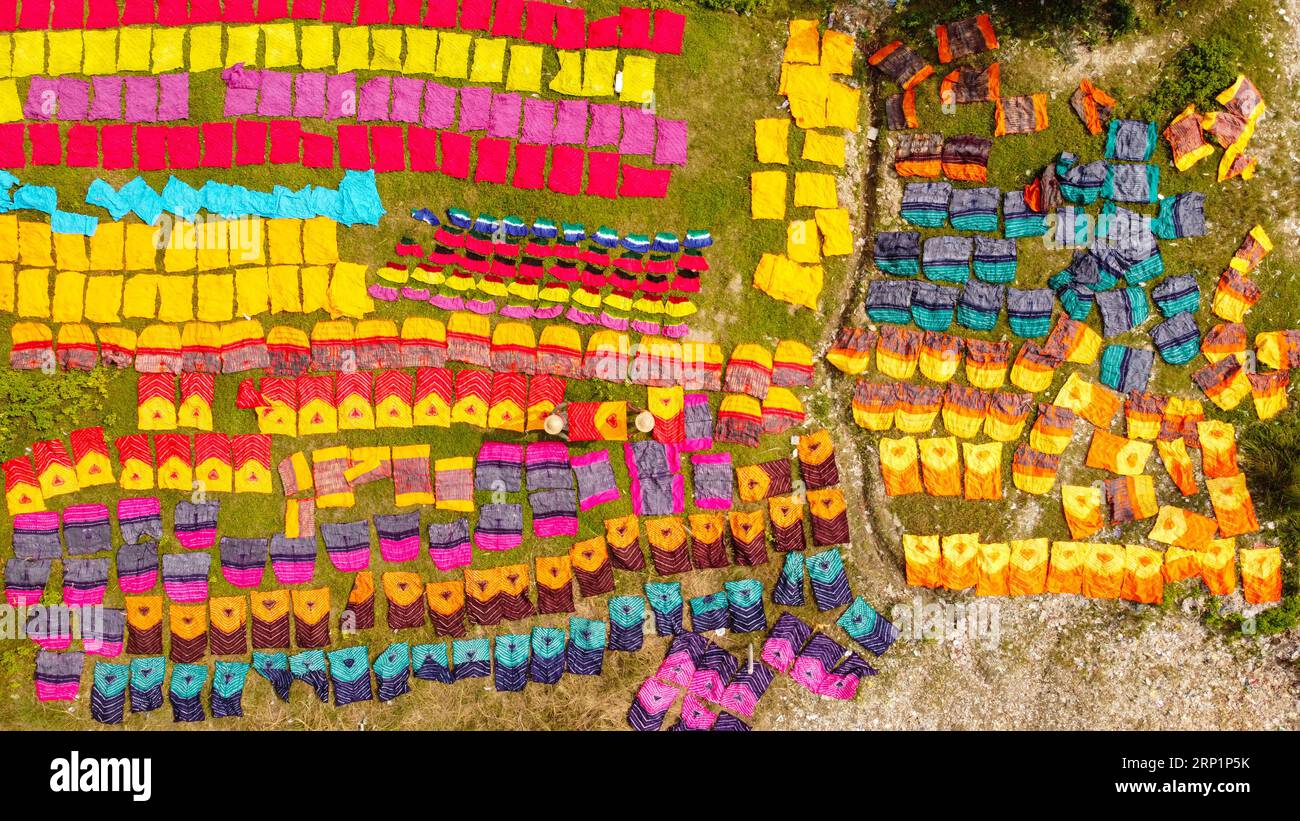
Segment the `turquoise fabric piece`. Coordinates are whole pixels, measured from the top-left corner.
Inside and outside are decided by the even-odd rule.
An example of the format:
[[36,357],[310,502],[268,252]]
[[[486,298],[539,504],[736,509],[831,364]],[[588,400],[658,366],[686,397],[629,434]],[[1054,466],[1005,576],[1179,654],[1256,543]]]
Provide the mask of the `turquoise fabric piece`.
[[[0,171],[0,213],[24,210],[33,210],[49,215],[51,228],[53,233],[92,235],[97,225],[95,217],[59,210],[57,190],[52,186],[23,185],[18,177],[6,171]],[[17,189],[9,193],[17,185]]]

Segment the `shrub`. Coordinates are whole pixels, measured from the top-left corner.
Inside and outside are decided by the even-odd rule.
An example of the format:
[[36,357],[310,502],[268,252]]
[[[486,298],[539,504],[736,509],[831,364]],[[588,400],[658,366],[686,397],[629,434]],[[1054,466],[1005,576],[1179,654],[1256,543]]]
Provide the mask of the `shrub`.
[[1164,122],[1191,103],[1202,109],[1209,108],[1215,96],[1234,82],[1243,56],[1238,45],[1222,35],[1213,35],[1203,40],[1191,43],[1179,50],[1164,68],[1154,88],[1135,108],[1133,116]]
[[700,6],[711,10],[730,11],[739,14],[749,14],[757,10],[765,8],[770,4],[770,0],[697,0]]
[[112,415],[104,413],[110,379],[110,371],[100,368],[90,372],[61,372],[49,375],[36,371],[14,371],[0,368],[0,440],[7,444],[7,450],[21,449],[35,440],[63,436],[72,428],[85,424],[111,424]]

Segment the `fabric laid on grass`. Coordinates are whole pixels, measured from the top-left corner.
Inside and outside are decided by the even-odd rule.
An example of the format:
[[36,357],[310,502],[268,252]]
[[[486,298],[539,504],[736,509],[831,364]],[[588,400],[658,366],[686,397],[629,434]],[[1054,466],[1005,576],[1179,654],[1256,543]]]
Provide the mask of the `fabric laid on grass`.
[[911,305],[912,319],[917,325],[928,332],[945,331],[951,326],[960,290],[954,287],[943,286],[933,282],[920,281],[915,283]]
[[874,244],[873,258],[877,267],[886,273],[898,276],[915,276],[920,270],[920,257],[921,249],[919,232],[897,231],[899,232],[877,232]]
[[1190,362],[1203,350],[1199,330],[1191,312],[1179,312],[1152,329],[1151,335],[1153,343],[1163,359],[1169,364],[1180,365]]
[[1014,239],[1001,239],[974,237],[973,269],[977,278],[986,283],[1009,283],[1015,281],[1017,264],[1017,247]]
[[920,128],[920,123],[915,104],[915,87],[902,92],[890,95],[885,100],[886,125],[890,131],[899,131]]
[[910,310],[915,283],[907,281],[873,280],[869,283],[866,301],[866,310],[868,315],[874,322],[892,324],[907,324],[911,320]]
[[1248,374],[1235,357],[1227,357],[1216,363],[1207,365],[1192,374],[1192,380],[1217,407],[1230,411],[1237,407],[1251,392]]
[[927,133],[898,134],[895,150],[894,165],[895,173],[900,177],[938,178],[941,172],[944,143],[943,135]]
[[1185,192],[1160,199],[1158,216],[1152,221],[1151,230],[1158,238],[1167,240],[1206,235],[1207,229],[1204,211],[1205,195],[1200,192]]
[[1105,385],[1123,394],[1135,391],[1144,391],[1149,380],[1155,356],[1154,352],[1120,345],[1109,345],[1101,352],[1099,380]]
[[[959,283],[964,283],[969,279],[974,245],[973,237],[938,236],[928,238],[923,242],[922,268],[927,278],[933,281]],[[906,284],[904,283],[886,283],[890,284]]]
[[[993,342],[977,339],[967,339],[964,344],[965,350],[965,371],[967,379],[972,386],[987,390],[1000,388],[1004,384],[1008,362],[1010,358],[1010,341]],[[959,315],[963,307],[959,305]],[[973,286],[968,285],[966,291]]]
[[888,76],[906,90],[915,86],[933,74],[933,68],[911,49],[900,41],[894,41],[887,44],[869,56],[868,63]]
[[945,24],[936,25],[935,32],[940,60],[944,63],[949,63],[967,56],[997,49],[999,45],[990,17],[986,12],[975,16]]
[[509,550],[522,544],[523,517],[521,505],[509,503],[491,503],[483,505],[480,509],[477,523],[474,529],[474,542],[480,549],[496,551]]
[[907,184],[904,188],[900,209],[900,215],[906,221],[917,226],[933,228],[943,227],[947,222],[949,215],[949,203],[954,194],[953,187],[947,182],[922,182]]
[[1183,312],[1194,313],[1198,310],[1200,301],[1200,289],[1194,276],[1188,274],[1168,276],[1151,289],[1151,298],[1163,315],[1168,318]]
[[1008,239],[1044,235],[1047,229],[1046,218],[1043,214],[1029,207],[1022,190],[1006,191],[1003,197],[1003,236]]
[[1198,162],[1213,153],[1213,146],[1205,140],[1200,119],[1196,113],[1194,105],[1190,105],[1172,120],[1161,134],[1169,144],[1175,167],[1181,172],[1187,171]]

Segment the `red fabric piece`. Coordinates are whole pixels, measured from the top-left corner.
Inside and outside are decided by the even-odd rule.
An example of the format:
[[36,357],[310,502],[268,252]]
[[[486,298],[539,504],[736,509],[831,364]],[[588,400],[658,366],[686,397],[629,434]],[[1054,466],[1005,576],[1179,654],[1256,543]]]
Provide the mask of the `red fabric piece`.
[[190,0],[189,23],[196,24],[218,22],[223,19],[222,0]]
[[[232,122],[206,122],[200,125],[202,140],[202,155],[201,168],[230,168],[233,163],[234,127]],[[106,163],[108,150],[107,133],[109,127],[105,127],[103,141]]]
[[404,128],[398,125],[370,126],[370,133],[374,162],[374,171],[382,172],[404,171],[406,167],[405,154]]
[[51,13],[51,0],[23,0],[18,18],[18,28],[24,30],[45,30],[50,27]]
[[571,146],[554,146],[552,149],[551,166],[548,178],[548,189],[555,193],[574,195],[580,194],[582,184],[584,153],[582,149]]
[[326,22],[352,23],[355,17],[357,0],[325,0],[325,4],[322,19]]
[[610,16],[591,21],[588,27],[587,36],[587,48],[617,47],[619,43],[620,18],[616,16]]
[[69,128],[67,135],[67,147],[66,164],[71,167],[97,168],[99,165],[98,128],[92,125],[80,124]]
[[620,47],[627,48],[643,49],[647,50],[651,48],[650,28],[651,18],[651,10],[647,8],[634,8],[622,7],[620,11]]
[[157,0],[157,23],[162,26],[175,26],[184,25],[189,22],[189,12],[187,0]]
[[105,125],[101,130],[100,138],[102,155],[102,167],[109,170],[131,168],[134,164],[134,153],[133,126],[125,124]]
[[439,135],[441,154],[440,170],[443,174],[458,179],[467,179],[469,172],[470,139],[468,135],[450,131],[442,131]]
[[515,145],[515,165],[511,182],[514,188],[524,190],[539,190],[543,188],[546,163],[547,146],[520,143]]
[[198,167],[200,159],[199,136],[199,126],[174,126],[168,131],[166,141],[169,167],[173,169],[193,169]]
[[582,8],[561,6],[556,9],[556,32],[554,40],[554,46],[559,49],[578,49],[586,47],[587,35],[586,11]]
[[117,28],[120,23],[120,10],[116,0],[89,0],[89,9],[85,25],[86,29],[96,29]]
[[270,163],[275,164],[295,164],[301,162],[301,126],[298,120],[272,120],[269,126],[270,140]]
[[528,0],[525,29],[523,35],[524,39],[530,42],[549,45],[554,44],[557,6],[542,0]]
[[491,31],[492,35],[505,37],[520,38],[523,34],[523,20],[525,0],[497,0]]
[[407,126],[406,139],[410,160],[410,170],[418,172],[432,172],[437,170],[437,130],[416,126]]
[[51,27],[60,30],[79,29],[84,27],[86,15],[86,0],[54,0]]
[[266,164],[268,125],[265,121],[246,120],[238,120],[235,126],[235,163],[240,166],[261,165]]
[[17,25],[17,0],[0,0],[0,31],[6,32],[15,30]]
[[470,31],[488,31],[492,15],[492,0],[462,0],[459,22],[459,29]]
[[620,155],[616,152],[605,152],[589,151],[587,155],[587,183],[585,193],[589,195],[613,199],[618,196],[618,182]]
[[506,180],[510,151],[510,141],[505,139],[480,137],[475,146],[476,161],[475,172],[475,182],[494,183],[503,184]]
[[291,17],[296,20],[320,20],[323,13],[323,0],[293,0]]
[[665,198],[672,171],[668,169],[647,169],[625,164],[622,167],[622,181],[619,191],[619,196],[628,197]]
[[357,23],[361,25],[386,24],[390,23],[391,17],[391,10],[389,0],[360,0]]
[[37,166],[51,166],[60,164],[62,157],[62,148],[58,125],[54,123],[35,123],[28,126],[28,137],[31,144],[31,164]]
[[143,171],[162,170],[167,167],[166,158],[166,138],[168,127],[160,125],[139,125],[136,130],[136,141],[138,161],[138,169]]
[[334,140],[327,135],[308,133],[301,133],[303,164],[306,168],[334,168]]
[[422,0],[395,0],[394,9],[391,16],[391,24],[396,25],[420,25],[423,4]]
[[456,24],[458,11],[457,0],[428,0],[428,6],[421,24],[426,27],[443,28],[455,28]]
[[26,164],[25,149],[24,151],[25,142],[23,133],[24,127],[23,123],[14,123],[10,124],[0,124],[0,168],[12,169],[23,168]]
[[658,53],[678,55],[682,53],[682,44],[686,19],[684,15],[665,9],[657,9],[654,13],[654,23],[650,49]]
[[[267,22],[285,19],[289,17],[288,0],[257,0],[257,14],[256,18],[258,22]],[[192,4],[196,0],[191,0]]]
[[371,168],[371,162],[368,129],[363,125],[339,125],[338,130],[338,137],[339,163],[340,167],[346,170],[367,170]]
[[155,23],[157,12],[154,0],[125,0],[121,20],[121,25],[150,24]]
[[[255,0],[225,0],[223,10],[223,21],[233,23],[248,23],[256,21]],[[319,3],[318,1],[316,17],[307,19],[319,19]],[[298,11],[298,3],[295,3],[294,12]]]

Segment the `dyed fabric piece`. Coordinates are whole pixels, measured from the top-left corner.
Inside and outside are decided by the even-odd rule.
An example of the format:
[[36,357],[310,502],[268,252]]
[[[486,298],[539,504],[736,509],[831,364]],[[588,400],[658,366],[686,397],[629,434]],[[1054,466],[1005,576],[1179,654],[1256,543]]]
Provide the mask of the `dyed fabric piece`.
[[874,243],[873,258],[877,267],[885,273],[900,276],[914,276],[920,272],[920,256],[921,252],[920,233],[904,231],[886,232],[877,232]]
[[51,559],[33,559],[9,558],[5,565],[5,588],[6,602],[13,607],[33,606],[41,601],[47,585],[52,563]]
[[441,571],[447,571],[470,565],[472,557],[472,549],[468,519],[464,517],[459,517],[448,523],[430,523],[429,528],[429,551],[437,569]]
[[1110,345],[1103,350],[1100,363],[1100,381],[1112,389],[1124,394],[1135,391],[1140,392],[1146,389],[1154,359],[1154,352],[1117,345]]
[[921,227],[936,228],[944,226],[948,221],[950,200],[954,194],[952,185],[942,182],[922,182],[905,185],[899,214],[905,221]]
[[580,510],[584,511],[619,498],[620,494],[609,458],[608,450],[600,450],[572,457],[570,464],[577,486]]
[[243,717],[242,696],[250,665],[245,662],[233,662],[219,660],[215,662],[212,685],[210,692],[210,707],[213,718],[232,717]]
[[293,678],[289,668],[288,656],[284,653],[270,653],[254,652],[252,656],[251,666],[253,670],[269,682],[278,698],[285,702],[289,701],[290,688]]
[[965,283],[970,275],[973,247],[973,238],[953,236],[928,237],[923,243],[922,258],[922,268],[927,278],[933,281],[959,283]]
[[282,584],[295,584],[309,582],[314,576],[317,553],[316,539],[313,532],[312,536],[288,537],[282,534],[277,534],[271,538],[269,552],[272,569],[277,581]]
[[954,229],[964,231],[997,232],[999,221],[998,209],[1001,193],[998,188],[965,188],[953,190],[949,204],[950,220]]
[[208,578],[211,561],[211,556],[205,553],[167,554],[162,555],[162,576],[164,589],[171,600],[182,603],[201,602],[207,598],[208,590]]
[[356,702],[372,700],[373,694],[368,649],[364,646],[357,646],[332,651],[327,654],[329,665],[329,678],[333,685],[335,706],[337,707]]
[[15,555],[24,559],[52,559],[61,557],[63,550],[59,528],[59,513],[52,511],[17,514],[14,518],[13,531],[13,546]]
[[807,557],[806,564],[815,604],[822,613],[848,603],[852,598],[841,556],[838,549],[833,548]]
[[108,581],[109,560],[105,558],[70,558],[63,561],[63,604],[70,606],[90,606],[102,604]]
[[384,561],[396,563],[415,560],[418,556],[420,549],[420,516],[417,512],[402,514],[383,514],[374,516],[374,526],[379,540],[381,556]]
[[153,589],[157,582],[159,565],[157,544],[152,543],[137,545],[127,544],[118,549],[116,560],[118,583],[124,593],[140,593]]
[[731,508],[734,491],[731,462],[731,454],[727,453],[717,454],[696,454],[691,456],[695,505],[701,509],[714,510],[726,510]]
[[477,523],[474,530],[474,542],[480,549],[496,551],[513,549],[522,543],[523,518],[521,505],[512,503],[493,503],[483,505],[480,509]]
[[660,730],[668,712],[671,708],[680,692],[679,688],[661,682],[652,675],[644,681],[638,690],[628,711],[627,721],[633,730],[645,732]]
[[763,604],[763,590],[761,582],[756,579],[743,580],[724,582],[724,589],[730,613],[730,622],[733,630],[737,632],[759,632],[767,630],[767,619]]
[[841,616],[836,623],[860,645],[867,650],[877,656],[882,655],[898,638],[900,634],[898,628],[878,613],[863,597],[859,596]]
[[804,556],[798,552],[791,552],[786,555],[781,571],[773,588],[772,597],[774,603],[782,606],[793,607],[802,606],[805,601],[804,590],[806,574]]
[[182,500],[176,504],[173,517],[175,534],[182,547],[193,550],[209,548],[215,544],[217,523],[220,503],[216,501],[197,503]]
[[327,703],[329,696],[329,677],[327,673],[326,654],[321,650],[317,649],[300,652],[287,658],[290,674],[293,681],[301,681],[309,685],[321,703]]
[[656,635],[661,636],[677,635],[684,632],[683,621],[683,612],[684,604],[681,594],[681,585],[677,582],[646,582],[645,593],[654,617]]
[[52,652],[48,650],[40,650],[36,656],[35,686],[37,700],[42,702],[75,700],[78,696],[85,657],[82,652]]

